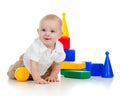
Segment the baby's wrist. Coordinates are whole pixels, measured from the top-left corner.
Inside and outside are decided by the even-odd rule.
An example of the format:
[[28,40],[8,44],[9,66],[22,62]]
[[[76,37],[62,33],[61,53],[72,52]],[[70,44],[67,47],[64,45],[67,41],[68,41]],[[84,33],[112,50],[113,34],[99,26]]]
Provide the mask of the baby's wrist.
[[52,75],[52,74],[49,76],[57,79],[58,77],[58,75]]
[[40,77],[38,78],[34,78],[34,81],[37,81],[43,79]]

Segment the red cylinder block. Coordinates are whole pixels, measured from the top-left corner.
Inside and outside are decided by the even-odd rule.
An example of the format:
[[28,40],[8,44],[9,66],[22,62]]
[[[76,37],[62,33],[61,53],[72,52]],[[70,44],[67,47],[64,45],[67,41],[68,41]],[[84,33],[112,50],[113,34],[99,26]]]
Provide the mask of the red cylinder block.
[[59,39],[59,40],[63,45],[64,49],[67,49],[65,50],[70,49],[70,38],[68,37],[64,37],[64,36]]

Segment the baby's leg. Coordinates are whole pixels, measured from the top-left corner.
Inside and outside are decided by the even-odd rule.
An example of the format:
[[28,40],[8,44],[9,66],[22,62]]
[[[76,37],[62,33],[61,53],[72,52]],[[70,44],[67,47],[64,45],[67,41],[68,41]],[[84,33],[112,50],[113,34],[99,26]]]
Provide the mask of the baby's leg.
[[14,79],[15,79],[15,76],[14,75],[17,68],[21,67],[25,67],[23,63],[23,55],[21,55],[19,59],[19,61],[18,61],[14,64],[10,66],[8,71],[7,74],[9,78]]

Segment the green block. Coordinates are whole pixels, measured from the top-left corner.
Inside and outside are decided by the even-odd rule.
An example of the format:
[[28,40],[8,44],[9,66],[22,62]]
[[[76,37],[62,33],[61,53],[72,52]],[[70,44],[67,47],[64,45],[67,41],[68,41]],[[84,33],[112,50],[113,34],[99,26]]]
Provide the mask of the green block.
[[86,69],[75,70],[65,69],[61,69],[60,71],[61,75],[64,75],[64,72],[69,71],[85,71]]
[[62,74],[65,76],[63,77],[72,78],[83,79],[87,79],[91,77],[91,75],[90,71],[82,70],[64,70]]
[[65,70],[63,69],[62,68],[60,72],[62,76],[63,75],[64,75]]

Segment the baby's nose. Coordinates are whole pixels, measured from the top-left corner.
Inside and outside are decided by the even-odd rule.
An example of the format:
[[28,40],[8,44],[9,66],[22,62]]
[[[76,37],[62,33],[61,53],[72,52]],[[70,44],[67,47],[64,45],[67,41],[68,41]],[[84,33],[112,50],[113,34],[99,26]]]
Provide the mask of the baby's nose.
[[50,35],[50,32],[48,31],[47,30],[46,35]]

